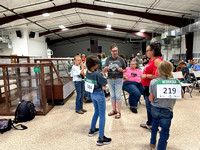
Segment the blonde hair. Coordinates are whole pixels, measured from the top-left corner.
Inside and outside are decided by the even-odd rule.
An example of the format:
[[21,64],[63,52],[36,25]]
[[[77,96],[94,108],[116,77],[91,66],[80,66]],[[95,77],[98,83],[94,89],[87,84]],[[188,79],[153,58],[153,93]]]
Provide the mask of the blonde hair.
[[77,54],[74,58],[75,61],[77,58],[82,58],[78,55]]
[[165,76],[169,79],[171,77],[173,69],[173,64],[168,61],[162,61],[159,65],[157,69],[160,71],[160,75]]

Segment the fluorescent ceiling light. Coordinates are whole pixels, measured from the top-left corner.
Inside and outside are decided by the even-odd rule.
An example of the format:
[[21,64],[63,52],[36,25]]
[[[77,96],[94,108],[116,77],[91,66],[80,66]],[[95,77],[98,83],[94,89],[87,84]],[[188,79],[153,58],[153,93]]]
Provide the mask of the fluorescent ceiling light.
[[109,24],[107,24],[107,28],[111,28],[111,25]]
[[111,30],[111,25],[109,24],[107,24],[107,28],[105,29]]
[[49,16],[51,14],[47,13],[43,13],[42,15],[45,17]]
[[141,29],[140,32],[142,33],[146,31],[145,29]]
[[63,25],[59,25],[60,30],[61,29],[65,29],[65,26]]
[[69,29],[65,28],[63,29],[61,30],[64,31],[65,31]]
[[108,12],[109,15],[114,15],[114,13],[112,12]]

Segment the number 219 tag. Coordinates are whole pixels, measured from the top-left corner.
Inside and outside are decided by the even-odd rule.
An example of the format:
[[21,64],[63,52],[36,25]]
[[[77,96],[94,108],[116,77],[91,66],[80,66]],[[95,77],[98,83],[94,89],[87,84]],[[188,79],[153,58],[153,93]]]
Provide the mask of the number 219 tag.
[[157,98],[166,99],[166,98],[169,99],[180,99],[182,98],[181,93],[181,86],[178,80],[174,79],[169,79],[171,80],[161,80],[157,81]]

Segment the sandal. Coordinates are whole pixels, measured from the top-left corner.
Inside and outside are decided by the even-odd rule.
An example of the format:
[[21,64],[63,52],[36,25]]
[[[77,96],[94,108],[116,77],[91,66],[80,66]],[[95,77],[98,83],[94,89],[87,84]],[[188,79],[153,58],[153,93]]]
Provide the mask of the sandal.
[[114,110],[112,110],[109,114],[108,112],[108,116],[112,116],[118,113]]
[[140,127],[147,129],[151,129],[153,127],[150,125],[144,124],[140,124]]
[[115,114],[115,119],[117,119],[121,118],[121,113],[119,112],[117,112],[116,116]]

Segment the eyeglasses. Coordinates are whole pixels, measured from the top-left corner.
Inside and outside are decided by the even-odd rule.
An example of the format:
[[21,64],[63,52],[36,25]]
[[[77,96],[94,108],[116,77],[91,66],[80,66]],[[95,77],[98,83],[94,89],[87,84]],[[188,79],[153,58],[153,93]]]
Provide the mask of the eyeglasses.
[[152,50],[146,50],[146,52],[147,52]]
[[135,64],[129,64],[132,65],[137,65]]
[[114,50],[110,52],[116,53],[114,52],[118,52],[118,50]]

